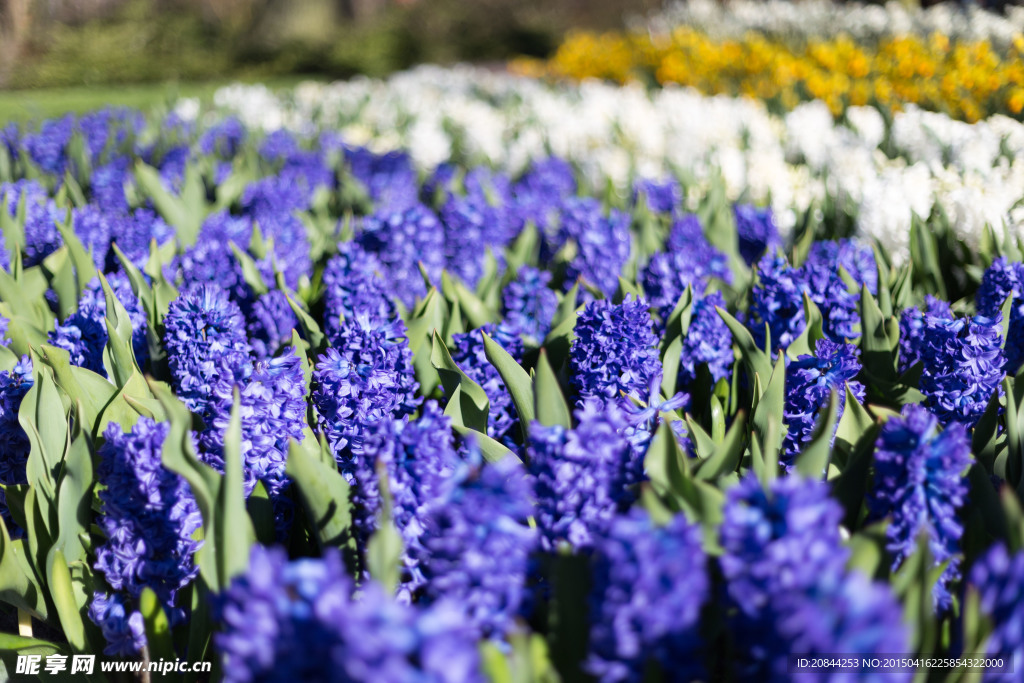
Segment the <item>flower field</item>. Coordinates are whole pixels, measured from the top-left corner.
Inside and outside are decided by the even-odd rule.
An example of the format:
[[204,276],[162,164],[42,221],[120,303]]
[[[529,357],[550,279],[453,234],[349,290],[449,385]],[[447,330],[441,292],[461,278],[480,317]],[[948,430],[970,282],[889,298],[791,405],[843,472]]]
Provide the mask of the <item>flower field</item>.
[[[942,681],[1012,680],[1024,662],[1024,206],[1024,126],[1008,103],[986,99],[985,120],[908,97],[898,110],[811,93],[767,104],[731,89],[542,80],[473,68],[421,67],[386,79],[303,85],[283,93],[241,84],[219,90],[211,104],[182,98],[168,111],[108,110],[2,129],[0,151],[0,669],[6,678],[43,671],[80,681],[60,658],[95,654],[101,662],[187,662],[163,677],[181,681],[564,681],[817,680]],[[755,27],[771,40],[819,40],[784,25],[773,35],[753,9],[715,30],[689,19],[709,41],[740,40]],[[1008,25],[979,14],[950,37],[1021,49]],[[886,34],[890,22],[863,21],[856,49],[880,50],[887,40],[935,41]],[[940,14],[905,19],[930,31]],[[97,668],[89,680],[122,680]]]

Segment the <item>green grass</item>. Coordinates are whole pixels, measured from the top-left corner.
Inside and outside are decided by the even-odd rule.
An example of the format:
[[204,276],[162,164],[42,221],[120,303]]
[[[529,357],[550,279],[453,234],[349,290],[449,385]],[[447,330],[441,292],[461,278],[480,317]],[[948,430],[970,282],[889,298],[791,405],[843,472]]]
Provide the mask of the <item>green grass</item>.
[[[217,89],[233,81],[212,81],[208,82],[163,83],[120,86],[90,86],[0,91],[0,127],[10,122],[24,122],[56,117],[68,113],[81,113],[109,106],[126,106],[145,110],[168,105],[180,97],[194,97],[208,103]],[[285,88],[307,79],[299,77],[288,77],[260,81],[272,88]]]

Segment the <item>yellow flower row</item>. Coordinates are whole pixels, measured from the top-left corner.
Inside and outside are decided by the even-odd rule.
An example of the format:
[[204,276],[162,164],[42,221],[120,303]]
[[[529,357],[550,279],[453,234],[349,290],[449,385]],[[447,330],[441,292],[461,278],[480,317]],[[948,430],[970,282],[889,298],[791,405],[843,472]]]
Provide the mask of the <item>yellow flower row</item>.
[[988,42],[953,42],[939,33],[926,38],[905,36],[883,39],[873,45],[859,45],[847,36],[811,41],[796,48],[751,32],[737,40],[718,40],[688,27],[678,27],[670,35],[656,36],[646,33],[571,33],[549,62],[519,60],[513,67],[522,73],[578,79],[597,78],[621,82],[641,78],[689,86],[709,94],[751,95],[788,110],[806,99],[822,99],[837,116],[848,106],[870,104],[896,110],[909,103],[972,122],[997,112],[1020,118],[1024,107],[1024,36],[1018,36],[1008,54],[998,54]]

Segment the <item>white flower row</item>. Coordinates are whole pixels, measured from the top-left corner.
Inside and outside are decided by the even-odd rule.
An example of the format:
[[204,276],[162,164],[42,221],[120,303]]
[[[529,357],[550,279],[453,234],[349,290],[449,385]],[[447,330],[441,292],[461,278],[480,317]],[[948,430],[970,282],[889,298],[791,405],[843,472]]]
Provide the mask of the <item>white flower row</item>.
[[636,21],[638,26],[645,25],[659,34],[678,26],[689,26],[719,38],[737,38],[749,31],[756,31],[779,39],[801,41],[832,36],[844,33],[860,41],[872,41],[887,37],[908,34],[926,36],[936,32],[961,40],[990,40],[996,49],[1003,49],[1024,32],[1024,6],[1008,7],[1005,16],[985,10],[975,5],[946,2],[926,8],[914,7],[894,1],[881,5],[865,5],[857,3],[837,3],[830,0],[728,0],[724,2],[713,0],[691,0],[672,4],[668,8],[644,21]]
[[535,158],[555,153],[576,163],[593,189],[603,188],[610,182],[624,193],[636,176],[657,177],[676,171],[693,180],[693,199],[718,174],[724,179],[730,199],[770,204],[783,231],[791,229],[803,214],[829,198],[848,208],[862,234],[878,238],[897,261],[907,256],[911,216],[927,217],[937,205],[951,218],[956,232],[970,244],[975,245],[987,224],[1001,235],[1005,229],[1024,232],[1024,125],[1001,115],[973,125],[954,121],[943,115],[912,109],[897,114],[888,128],[876,109],[850,108],[843,123],[836,123],[823,102],[807,103],[780,119],[755,100],[722,96],[710,97],[677,86],[648,91],[638,85],[616,86],[595,82],[554,86],[539,81],[473,68],[422,67],[382,80],[361,78],[327,85],[309,82],[279,96],[261,86],[234,85],[216,92],[214,117],[233,112],[251,127],[269,130],[284,127],[311,135],[322,129],[337,130],[348,141],[380,151],[405,148],[424,171],[455,155],[474,163],[486,163],[515,174]]

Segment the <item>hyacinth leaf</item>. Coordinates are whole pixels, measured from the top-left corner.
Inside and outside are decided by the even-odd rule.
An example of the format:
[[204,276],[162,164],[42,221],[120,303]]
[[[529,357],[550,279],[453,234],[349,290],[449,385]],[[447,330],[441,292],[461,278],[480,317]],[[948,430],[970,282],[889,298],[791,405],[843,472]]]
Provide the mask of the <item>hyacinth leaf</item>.
[[151,280],[154,297],[154,318],[158,326],[162,326],[163,319],[167,314],[171,302],[177,298],[179,292],[165,277],[164,268],[175,255],[175,244],[174,240],[168,240],[162,247],[157,245],[155,238],[150,243],[150,255],[144,270]]
[[252,492],[246,501],[246,509],[253,525],[255,536],[255,541],[264,545],[272,545],[275,539],[274,516],[273,506],[263,482],[257,481]]
[[725,310],[719,307],[715,307],[717,312],[726,324],[739,348],[741,357],[751,375],[760,375],[768,378],[772,373],[772,366],[770,357],[765,351],[757,347],[748,329]]
[[338,471],[336,466],[332,468],[310,455],[299,443],[292,439],[289,444],[286,472],[293,481],[321,548],[342,547],[347,543],[350,536],[351,514],[349,500],[349,484]]
[[484,390],[464,373],[452,359],[451,354],[435,329],[431,355],[431,363],[438,373],[441,382],[449,399],[445,412],[452,420],[453,425],[464,426],[486,434],[488,421],[489,401]]
[[54,548],[60,550],[67,561],[72,564],[84,559],[88,549],[83,543],[83,537],[87,539],[91,518],[92,489],[94,482],[93,462],[87,437],[83,427],[88,425],[83,418],[83,409],[78,402],[77,413],[78,419],[74,428],[71,443],[66,454],[59,482],[57,500],[58,532]]
[[232,241],[229,244],[231,250],[242,271],[243,279],[257,297],[266,294],[269,290],[256,264],[252,258],[248,253],[241,249]]
[[684,502],[683,495],[688,486],[687,480],[690,476],[689,463],[668,423],[659,424],[644,458],[644,469],[656,493],[662,498],[675,504],[673,507],[678,510],[683,509]]
[[227,429],[224,436],[224,476],[218,488],[212,525],[206,525],[207,539],[212,534],[215,539],[215,551],[206,555],[207,562],[213,561],[216,567],[217,587],[227,586],[232,578],[247,569],[250,548],[256,536],[245,507],[242,465],[243,457],[241,446],[241,418],[240,397],[236,387],[234,394],[232,411]]
[[147,646],[151,660],[175,660],[175,653],[173,640],[168,619],[155,592],[147,586],[142,592],[139,598],[139,609],[144,619]]
[[10,309],[6,307],[4,303],[0,301],[0,314],[9,319],[6,335],[11,342],[8,348],[19,357],[30,354],[32,350],[47,341],[46,328],[40,327],[29,320],[21,316],[10,314]]
[[1000,499],[1004,517],[1006,521],[1007,531],[1006,536],[1008,547],[1012,553],[1024,549],[1024,511],[1019,500],[1014,492],[1007,487],[1003,487],[1000,491]]
[[448,314],[443,299],[438,291],[433,287],[428,290],[426,297],[420,300],[411,315],[406,319],[407,329],[407,337],[410,349],[415,356],[422,347],[432,339],[434,331],[445,329],[445,324]]
[[1005,398],[1005,417],[1006,443],[1007,447],[1005,465],[1005,478],[1012,487],[1018,489],[1024,477],[1024,448],[1022,448],[1022,433],[1020,416],[1024,391],[1024,383],[1018,384],[1015,380],[1008,377],[1003,380],[1003,386]]
[[551,322],[552,329],[556,328],[561,325],[572,317],[573,319],[578,311],[577,305],[579,290],[579,282],[575,282],[569,291],[564,294],[560,300],[554,316]]
[[460,280],[455,280],[454,285],[455,299],[458,303],[471,329],[476,329],[496,319],[494,312],[489,309],[486,304],[465,286]]
[[832,436],[835,429],[838,410],[838,393],[833,390],[827,407],[824,412],[819,413],[818,421],[811,439],[797,456],[795,463],[798,472],[807,477],[819,479],[825,474],[829,464]]
[[520,428],[525,442],[527,436],[528,426],[535,418],[535,401],[532,384],[530,377],[522,367],[501,345],[496,342],[485,332],[481,331],[486,356],[489,362],[496,368],[511,396],[519,417]]
[[831,482],[833,495],[844,509],[844,526],[849,529],[857,529],[859,523],[868,485],[868,479],[877,437],[881,429],[881,425],[874,423],[859,438],[850,454],[840,475]]
[[41,620],[45,620],[48,612],[43,592],[29,558],[29,550],[25,539],[12,540],[2,517],[0,517],[0,601],[26,611]]
[[75,273],[76,289],[76,297],[80,297],[88,284],[97,274],[95,263],[89,250],[85,249],[78,237],[71,228],[70,221],[66,222],[57,221],[56,226],[60,233]]
[[[208,588],[203,581],[194,581],[190,587],[191,604],[190,619],[186,650],[191,661],[206,661],[213,628],[211,617],[211,599]],[[183,679],[184,683],[193,683],[201,678],[198,672],[189,672],[184,675]]]
[[850,551],[850,558],[847,564],[847,568],[861,571],[866,576],[875,576],[884,561],[887,561],[887,553],[885,549],[886,541],[883,522],[861,530],[851,535],[846,544]]
[[116,297],[105,276],[100,273],[99,278],[105,296],[108,339],[103,352],[103,363],[108,376],[119,387],[124,387],[137,367],[132,342],[133,327],[126,309]]
[[393,592],[398,584],[400,577],[400,568],[403,549],[402,537],[388,513],[378,524],[377,529],[367,543],[366,552],[366,565],[371,577],[383,586],[389,592]]
[[637,284],[620,276],[618,278],[618,289],[614,298],[615,303],[620,303],[628,296],[632,296],[635,298],[639,298],[643,297],[643,293]]
[[932,292],[941,299],[949,299],[946,287],[946,276],[941,267],[938,255],[938,245],[934,231],[924,224],[915,213],[912,217],[909,238],[911,261],[919,266],[915,273],[918,284],[927,292]]
[[[46,331],[52,323],[53,315],[44,304],[44,293],[49,285],[39,269],[33,271],[38,274],[38,282],[33,282],[33,278],[18,278],[0,267],[0,300],[7,310],[1,312],[13,322],[15,318],[22,318],[27,325]],[[12,341],[16,340],[9,327],[7,334]],[[14,274],[19,271],[21,267],[15,267]],[[26,348],[23,353],[28,353]]]
[[562,368],[568,357],[572,343],[575,338],[574,331],[579,313],[583,311],[583,305],[576,309],[566,318],[550,330],[542,344],[547,351],[553,368]]
[[865,408],[859,402],[850,389],[849,384],[845,384],[845,407],[841,416],[835,432],[835,447],[846,456],[850,453],[863,435],[874,425],[875,421]]
[[450,313],[444,327],[442,337],[447,345],[454,346],[454,335],[466,332],[466,326],[462,318],[461,307],[457,300],[449,304]]
[[[28,437],[31,447],[26,467],[26,474],[29,485],[44,499],[46,506],[56,501],[57,477],[69,439],[69,427],[62,398],[49,370],[33,355],[33,386],[25,395],[19,411],[19,422]],[[45,515],[49,529],[49,515]]]
[[562,392],[559,382],[548,360],[546,351],[541,348],[535,369],[533,393],[535,401],[535,418],[541,425],[552,426],[559,425],[567,429],[572,428],[572,419],[570,410]]
[[310,391],[312,375],[312,368],[308,354],[310,346],[300,335],[297,330],[293,329],[290,344],[296,355],[302,368],[304,381],[305,393],[307,396]]
[[[781,353],[770,375],[757,375],[755,385],[755,402],[752,409],[752,424],[757,437],[760,441],[761,451],[765,458],[777,461],[785,433],[782,423],[785,401],[785,361]],[[770,377],[761,393],[758,388],[763,381],[763,377]],[[775,429],[768,429],[773,424]]]
[[5,346],[0,346],[0,371],[4,371],[9,372],[15,367],[19,359],[19,358],[15,353]]
[[745,411],[739,411],[732,424],[722,440],[716,443],[708,456],[694,465],[694,476],[698,479],[705,481],[713,481],[724,475],[737,470],[744,454],[747,434],[746,415]]
[[587,618],[587,602],[591,584],[588,560],[585,556],[567,553],[559,553],[552,559],[551,578],[554,594],[549,617],[552,622],[551,639],[553,663],[562,680],[567,681],[586,680],[581,677],[581,665],[587,653],[589,636],[589,624]]
[[511,458],[518,463],[522,462],[520,458],[506,446],[484,433],[465,427],[452,424],[452,429],[461,436],[475,439],[476,444],[485,460],[492,463],[501,462],[507,458]]
[[505,251],[505,260],[507,273],[515,275],[522,266],[535,264],[538,256],[540,243],[539,233],[535,224],[532,220],[527,222],[514,241]]
[[77,285],[73,266],[71,262],[66,248],[62,247],[45,258],[39,266],[57,299],[57,309],[58,317],[63,319],[72,314],[77,309]]
[[130,396],[139,400],[151,399],[150,389],[144,377],[139,371],[135,370],[122,387],[118,388],[108,403],[104,407],[97,421],[94,436],[98,438],[110,423],[117,423],[128,432],[135,425],[140,415],[154,416],[152,411],[143,407],[141,411],[127,401]]
[[[202,223],[202,215],[192,210],[183,198],[176,196],[165,187],[157,170],[141,161],[137,161],[134,170],[135,180],[144,195],[151,200],[158,212],[170,226],[176,230],[177,241],[183,249],[195,244]],[[195,172],[186,167],[184,189],[191,185],[190,178]]]
[[106,379],[88,369],[71,366],[69,353],[63,349],[45,344],[38,347],[38,358],[52,370],[55,382],[62,392],[73,402],[80,404],[81,414],[85,424],[90,426],[95,424],[104,407],[114,395],[116,388]]
[[[12,255],[19,251],[19,246],[25,244],[24,229],[27,207],[27,203],[17,199],[17,215],[11,216],[10,205],[13,196],[6,193],[0,205],[0,233],[3,237],[5,249]],[[0,270],[6,270],[9,264],[0,264]]]
[[310,349],[315,356],[320,356],[329,344],[328,339],[312,316],[301,306],[297,303],[283,285],[283,278],[279,277],[279,288],[285,295],[289,305],[296,316],[304,339],[308,341]]
[[949,562],[935,564],[933,555],[930,551],[927,530],[923,530],[917,540],[917,549],[908,557],[894,574],[891,582],[894,592],[900,599],[904,608],[904,622],[910,626],[910,652],[926,654],[933,652],[939,635],[938,626],[933,604],[933,589]]
[[671,396],[675,394],[677,389],[679,369],[681,362],[681,358],[683,342],[683,337],[677,337],[668,344],[663,353],[662,362],[662,369],[663,367],[661,386],[662,393],[667,396]]
[[[18,656],[38,655],[44,658],[53,655],[59,655],[70,658],[73,652],[64,644],[60,644],[36,638],[4,633],[0,633],[0,674],[7,674],[9,680],[19,680],[10,674],[16,670]],[[58,683],[70,682],[83,679],[80,675],[71,676],[66,670],[52,675],[46,674],[44,679],[54,681]],[[98,674],[96,680],[106,680]],[[41,662],[40,670],[45,671]]]
[[985,470],[979,463],[975,462],[970,465],[966,476],[969,486],[968,496],[960,515],[964,521],[964,533],[961,540],[963,552],[969,558],[978,556],[996,540],[1006,539],[1010,531],[997,491]]
[[806,323],[800,335],[794,339],[786,350],[787,355],[792,359],[796,359],[803,355],[813,355],[817,341],[825,337],[823,330],[823,319],[819,307],[810,299],[807,292],[803,292],[803,304]]
[[712,437],[699,424],[694,421],[689,414],[683,417],[687,427],[687,431],[694,444],[694,449],[700,462],[708,458],[713,454],[715,448],[715,443]]
[[87,645],[81,609],[85,606],[77,604],[74,594],[71,577],[66,561],[60,549],[55,549],[51,556],[50,566],[47,573],[47,585],[57,613],[64,634],[72,650],[79,653],[87,652],[91,649]]
[[688,285],[680,296],[668,318],[665,322],[666,326],[666,331],[661,343],[661,351],[665,353],[672,340],[685,337],[688,331],[692,315],[693,295],[692,285]]

